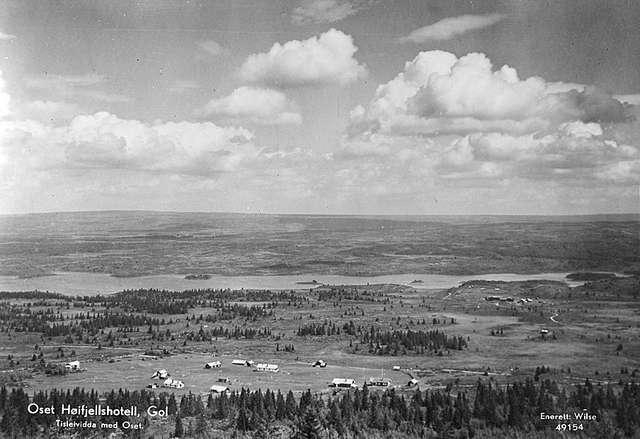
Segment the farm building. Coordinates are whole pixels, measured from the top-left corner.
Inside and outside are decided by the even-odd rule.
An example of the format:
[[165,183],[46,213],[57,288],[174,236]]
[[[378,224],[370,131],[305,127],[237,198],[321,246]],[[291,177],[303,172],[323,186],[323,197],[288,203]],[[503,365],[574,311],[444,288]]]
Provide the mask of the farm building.
[[79,361],[76,360],[65,364],[65,369],[73,371],[77,371],[80,370],[80,365]]
[[228,386],[214,384],[214,385],[211,386],[210,391],[211,393],[218,394],[231,392]]
[[182,381],[176,380],[172,378],[168,378],[163,382],[162,386],[168,388],[172,388],[179,389],[184,388],[184,384]]
[[354,379],[338,378],[334,378],[329,386],[330,387],[349,388],[353,388],[357,387],[357,386]]
[[383,378],[369,378],[369,380],[367,384],[368,386],[383,387],[387,387],[390,385],[390,381]]
[[318,360],[314,362],[313,367],[319,367],[323,368],[327,366],[327,363],[323,360]]
[[151,378],[164,379],[168,378],[170,375],[166,369],[161,369],[155,371]]
[[232,364],[235,365],[245,366],[249,367],[253,366],[254,362],[255,361],[250,360],[234,359],[233,361],[232,359]]
[[220,368],[222,365],[220,361],[216,361],[212,362],[209,362],[205,364],[204,368],[207,369]]
[[256,365],[256,369],[254,370],[261,372],[279,372],[279,366],[275,364],[271,364],[261,363]]
[[414,378],[413,378],[407,382],[407,387],[413,387],[418,385],[418,380]]

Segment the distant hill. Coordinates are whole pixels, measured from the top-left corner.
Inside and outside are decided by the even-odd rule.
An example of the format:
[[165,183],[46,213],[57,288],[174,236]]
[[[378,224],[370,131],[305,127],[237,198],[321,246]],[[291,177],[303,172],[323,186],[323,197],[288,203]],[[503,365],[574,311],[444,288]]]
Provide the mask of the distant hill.
[[110,273],[122,276],[169,273],[184,274],[198,273],[241,274],[301,274],[305,273],[363,275],[410,273],[469,274],[505,272],[532,273],[555,271],[636,271],[640,269],[640,222],[637,215],[549,216],[407,216],[276,215],[127,211],[106,211],[32,214],[0,216],[0,274],[30,276],[58,271],[84,271]]

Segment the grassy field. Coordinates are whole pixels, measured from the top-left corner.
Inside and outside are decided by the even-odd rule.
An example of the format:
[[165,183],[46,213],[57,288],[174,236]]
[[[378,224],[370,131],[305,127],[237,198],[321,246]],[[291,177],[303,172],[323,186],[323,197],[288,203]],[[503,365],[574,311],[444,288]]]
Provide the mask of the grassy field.
[[[218,377],[230,377],[232,388],[268,388],[299,392],[306,390],[325,391],[332,378],[354,378],[361,384],[370,377],[386,376],[401,391],[412,376],[418,379],[420,388],[473,384],[479,376],[487,375],[503,381],[531,374],[538,365],[550,367],[555,379],[569,383],[589,378],[598,382],[616,382],[638,367],[640,356],[640,302],[636,299],[638,278],[613,280],[620,284],[619,291],[629,291],[629,296],[610,297],[611,280],[590,283],[573,289],[557,281],[495,282],[473,281],[448,291],[416,291],[408,287],[382,285],[365,287],[325,287],[293,294],[300,301],[275,305],[272,316],[257,318],[236,318],[219,322],[194,321],[199,316],[215,315],[215,309],[204,306],[193,307],[185,314],[155,315],[166,322],[156,328],[159,333],[170,332],[173,339],[160,341],[151,339],[146,325],[136,328],[103,328],[89,341],[68,340],[64,337],[45,337],[37,333],[8,330],[0,333],[2,379],[31,389],[87,387],[104,390],[122,387],[142,389],[151,382],[150,376],[157,369],[168,369],[174,378],[184,381],[185,388],[174,392],[206,393]],[[462,350],[443,349],[419,355],[372,355],[357,335],[298,336],[297,331],[302,325],[330,323],[340,327],[352,323],[366,332],[372,327],[382,330],[440,331],[465,338],[469,345]],[[3,301],[37,311],[50,310],[65,317],[67,324],[73,323],[76,313],[106,311],[75,300],[72,307],[52,299],[34,303],[26,298]],[[269,328],[270,335],[253,339],[217,337],[208,341],[192,341],[188,335],[202,328],[207,330],[218,325],[230,328]],[[36,365],[41,361],[61,365],[72,359],[80,360],[84,371],[60,376],[45,375]],[[279,364],[280,373],[254,372],[252,368],[230,365],[234,358]],[[223,369],[204,370],[204,362],[222,359]],[[141,355],[148,351],[158,352],[163,349],[170,353],[153,360]],[[327,368],[314,368],[309,365],[319,358],[329,363]],[[329,300],[320,300],[323,291],[342,295]],[[284,345],[294,345],[294,352],[284,352]],[[268,302],[245,302],[250,307]],[[34,353],[41,353],[41,358],[32,362]],[[116,342],[110,346],[109,332]],[[596,301],[593,297],[610,298]]]

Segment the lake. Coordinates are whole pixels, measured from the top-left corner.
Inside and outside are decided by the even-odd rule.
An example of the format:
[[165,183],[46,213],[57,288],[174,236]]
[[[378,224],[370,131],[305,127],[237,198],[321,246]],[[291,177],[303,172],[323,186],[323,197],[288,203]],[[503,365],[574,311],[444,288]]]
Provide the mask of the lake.
[[[313,288],[315,285],[302,285],[297,283],[316,280],[320,283],[336,285],[345,284],[356,284],[361,285],[387,283],[409,285],[417,289],[444,289],[454,287],[467,280],[490,280],[511,281],[534,280],[553,280],[566,282],[570,286],[580,285],[584,282],[567,281],[565,273],[517,274],[509,273],[470,275],[404,274],[375,276],[348,276],[315,274],[260,276],[226,276],[212,274],[209,279],[188,280],[182,275],[157,275],[121,278],[102,273],[70,272],[61,272],[54,275],[22,279],[11,276],[0,276],[0,291],[25,291],[36,290],[56,292],[67,295],[88,295],[107,294],[127,289],[151,288],[173,290],[210,288],[227,289],[302,289]],[[410,283],[419,279],[422,283]]]

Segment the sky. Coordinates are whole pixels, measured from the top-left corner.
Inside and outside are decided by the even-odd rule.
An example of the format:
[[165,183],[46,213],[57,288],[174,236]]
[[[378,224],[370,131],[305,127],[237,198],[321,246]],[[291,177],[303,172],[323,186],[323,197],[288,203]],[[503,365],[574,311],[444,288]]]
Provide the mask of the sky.
[[147,210],[338,214],[579,214],[640,212],[640,5],[633,1],[395,0],[56,1],[3,0],[0,4],[0,214],[84,210]]

